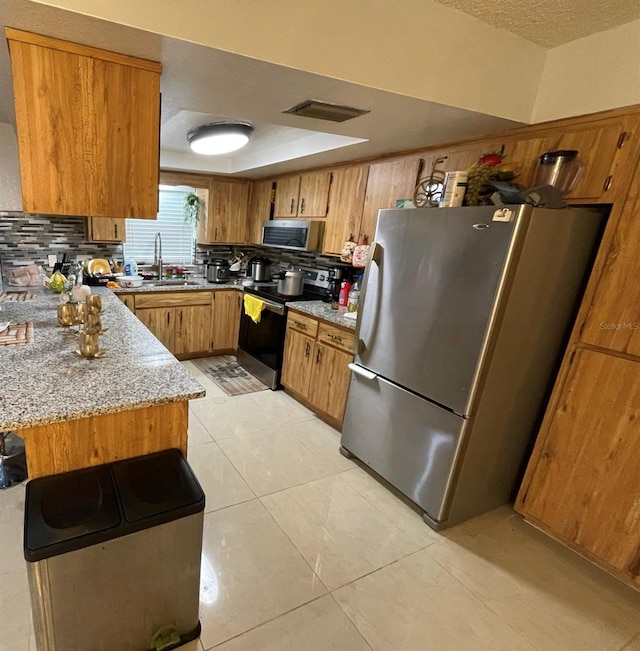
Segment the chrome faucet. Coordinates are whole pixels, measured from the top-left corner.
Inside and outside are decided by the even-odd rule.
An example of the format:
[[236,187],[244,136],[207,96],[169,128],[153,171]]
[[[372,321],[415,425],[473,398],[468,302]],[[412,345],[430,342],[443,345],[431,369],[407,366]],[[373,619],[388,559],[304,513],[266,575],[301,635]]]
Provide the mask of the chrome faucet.
[[157,232],[155,236],[154,247],[154,267],[158,275],[158,280],[162,280],[163,276],[162,251],[162,246],[161,233]]

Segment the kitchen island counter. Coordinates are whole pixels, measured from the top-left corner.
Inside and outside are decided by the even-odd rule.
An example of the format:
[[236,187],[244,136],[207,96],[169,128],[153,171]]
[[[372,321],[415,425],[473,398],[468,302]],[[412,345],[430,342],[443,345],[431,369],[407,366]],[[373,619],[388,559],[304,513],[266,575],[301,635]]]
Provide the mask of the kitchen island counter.
[[58,327],[56,309],[60,303],[58,294],[43,293],[33,301],[3,303],[0,320],[16,323],[33,322],[34,342],[22,346],[0,347],[0,430],[14,430],[25,439],[30,477],[54,473],[173,447],[186,451],[186,432],[188,421],[188,400],[204,396],[205,390],[110,290],[94,288],[93,292],[103,298],[102,326],[107,330],[100,340],[107,357],[89,361],[77,355],[78,338]]
[[347,312],[345,307],[336,310],[332,309],[329,303],[318,300],[316,301],[293,301],[287,303],[287,308],[301,312],[322,320],[350,329],[355,329],[356,323],[356,319],[348,318],[344,316]]

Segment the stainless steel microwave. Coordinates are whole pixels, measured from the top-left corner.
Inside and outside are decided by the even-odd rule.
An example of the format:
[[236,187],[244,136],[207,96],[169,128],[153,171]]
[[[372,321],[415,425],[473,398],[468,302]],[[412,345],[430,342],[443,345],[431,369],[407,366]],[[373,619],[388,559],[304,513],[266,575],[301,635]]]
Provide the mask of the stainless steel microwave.
[[262,237],[262,244],[270,247],[303,251],[317,251],[321,242],[322,228],[322,223],[317,221],[293,220],[281,220],[271,220],[263,222]]

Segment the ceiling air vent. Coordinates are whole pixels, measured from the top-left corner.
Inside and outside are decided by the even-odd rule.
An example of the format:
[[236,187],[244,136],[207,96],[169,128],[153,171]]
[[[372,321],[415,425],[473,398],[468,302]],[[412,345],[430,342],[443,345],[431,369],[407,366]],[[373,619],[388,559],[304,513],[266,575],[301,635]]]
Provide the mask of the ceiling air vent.
[[297,115],[303,117],[339,122],[343,122],[370,112],[369,110],[364,110],[351,107],[334,104],[317,100],[306,100],[282,112]]

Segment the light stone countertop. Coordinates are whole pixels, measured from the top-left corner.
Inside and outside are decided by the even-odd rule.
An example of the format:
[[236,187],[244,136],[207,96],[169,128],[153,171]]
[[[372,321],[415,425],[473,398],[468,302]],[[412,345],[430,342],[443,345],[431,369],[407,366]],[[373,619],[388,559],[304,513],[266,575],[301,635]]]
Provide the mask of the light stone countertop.
[[238,282],[220,283],[210,283],[205,278],[199,277],[193,277],[188,281],[197,284],[177,284],[165,285],[157,284],[153,281],[147,281],[143,282],[142,286],[133,288],[125,288],[113,290],[115,294],[124,293],[157,292],[180,291],[209,290],[232,289],[243,291],[242,278]]
[[78,343],[77,337],[63,333],[63,328],[58,326],[56,309],[60,302],[58,295],[45,291],[36,300],[23,302],[3,302],[0,321],[24,322],[32,321],[34,325],[34,342],[24,346],[0,347],[0,430],[13,430],[86,417],[123,411],[165,403],[183,401],[205,396],[203,388],[110,290],[93,287],[92,292],[101,296],[103,303],[102,325],[108,329],[101,337],[101,346],[108,353],[105,358],[93,360],[84,359],[75,353]]
[[316,301],[295,301],[287,303],[287,308],[295,310],[326,321],[330,322],[348,329],[354,330],[356,325],[356,319],[345,318],[344,314],[348,311],[343,307],[336,310],[332,309],[329,303],[318,300]]

